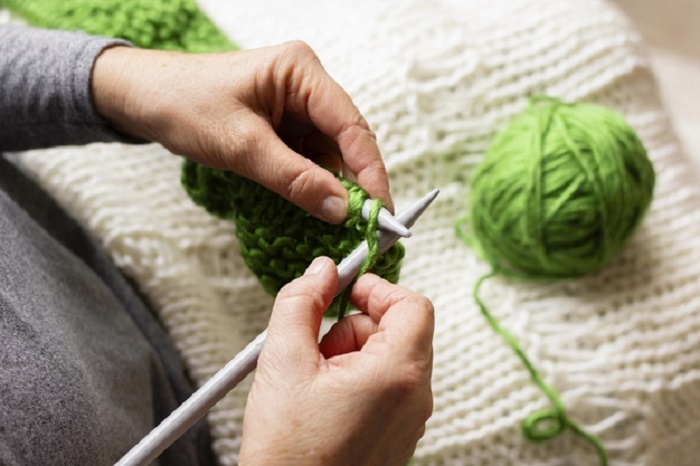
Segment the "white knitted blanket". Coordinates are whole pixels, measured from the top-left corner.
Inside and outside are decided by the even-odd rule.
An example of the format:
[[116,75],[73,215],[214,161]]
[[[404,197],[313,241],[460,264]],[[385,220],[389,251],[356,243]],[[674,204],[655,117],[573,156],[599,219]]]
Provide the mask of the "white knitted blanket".
[[[299,38],[309,42],[329,71],[350,93],[375,130],[390,173],[393,194],[398,211],[434,187],[443,193],[414,228],[414,236],[405,242],[407,253],[400,283],[433,298],[437,314],[434,380],[435,410],[417,450],[414,465],[594,465],[597,461],[593,448],[569,432],[545,444],[533,445],[522,437],[520,422],[531,412],[549,405],[509,348],[488,327],[471,298],[474,282],[489,269],[454,234],[453,223],[466,209],[470,174],[485,152],[494,133],[526,107],[528,95],[546,93],[567,100],[585,100],[603,103],[623,113],[645,143],[658,175],[653,205],[641,228],[620,255],[602,272],[580,279],[554,283],[519,283],[493,278],[484,286],[483,297],[502,324],[515,334],[549,383],[559,390],[571,416],[603,440],[614,465],[700,465],[700,247],[700,196],[658,96],[642,40],[619,11],[603,0],[338,0],[256,1],[199,0],[203,8],[242,47],[251,48]],[[156,308],[197,383],[202,383],[264,329],[272,302],[240,259],[233,225],[213,218],[190,202],[179,185],[180,161],[155,144],[141,147],[112,144],[24,153],[21,160],[67,209],[100,238],[124,272],[133,277]],[[245,400],[250,384],[249,379],[212,410],[209,419],[221,464],[236,465]]]

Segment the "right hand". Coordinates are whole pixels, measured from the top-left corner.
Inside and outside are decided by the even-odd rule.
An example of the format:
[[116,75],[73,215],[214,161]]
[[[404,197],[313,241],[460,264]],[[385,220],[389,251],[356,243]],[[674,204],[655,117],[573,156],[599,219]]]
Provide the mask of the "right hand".
[[329,258],[317,258],[303,276],[284,287],[276,299],[268,329],[268,337],[260,357],[254,383],[246,406],[240,462],[242,466],[266,465],[345,466],[398,466],[405,465],[425,431],[425,424],[432,412],[431,372],[434,319],[433,306],[427,298],[392,284],[372,274],[362,276],[353,287],[350,299],[362,313],[347,317],[335,324],[319,345],[317,339],[323,314],[331,301],[337,286],[337,268]]

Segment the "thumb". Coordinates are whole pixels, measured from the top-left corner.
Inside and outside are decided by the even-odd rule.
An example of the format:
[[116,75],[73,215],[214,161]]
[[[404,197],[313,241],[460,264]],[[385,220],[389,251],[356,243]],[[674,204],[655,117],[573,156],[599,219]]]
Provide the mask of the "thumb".
[[245,177],[255,181],[324,221],[336,224],[346,220],[348,208],[348,193],[339,180],[329,171],[291,149],[282,141],[270,125],[258,115],[249,116],[251,120],[250,126],[256,128],[254,141],[249,150],[245,163],[239,164],[234,171]]
[[337,289],[338,279],[337,269],[333,261],[326,257],[318,257],[310,265],[303,276],[296,279],[283,287],[276,298],[269,324],[266,351],[273,354],[275,359],[285,361],[290,364],[299,363],[318,364],[319,357],[318,338],[322,317],[330,304]]

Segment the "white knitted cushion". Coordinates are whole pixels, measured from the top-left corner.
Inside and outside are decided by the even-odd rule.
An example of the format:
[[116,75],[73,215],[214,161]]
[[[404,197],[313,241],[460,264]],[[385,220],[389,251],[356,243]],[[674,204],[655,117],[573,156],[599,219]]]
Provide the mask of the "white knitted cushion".
[[[520,423],[529,413],[549,405],[509,348],[489,329],[472,300],[473,284],[490,269],[454,236],[453,221],[466,211],[469,179],[495,132],[526,107],[528,95],[546,93],[567,100],[596,101],[624,113],[647,147],[658,176],[653,204],[639,231],[608,268],[585,278],[554,283],[517,283],[504,279],[489,280],[482,296],[505,327],[514,333],[545,377],[559,391],[572,417],[603,439],[614,465],[695,465],[700,463],[700,268],[700,250],[692,244],[700,235],[700,197],[657,94],[642,40],[619,11],[603,0],[451,0],[256,1],[200,0],[202,7],[244,49],[301,38],[313,46],[330,73],[349,91],[375,131],[389,170],[398,211],[432,188],[441,188],[442,194],[415,227],[407,248],[401,283],[432,298],[436,307],[434,391],[436,408],[416,452],[414,465],[591,465],[597,462],[593,448],[569,432],[546,444],[534,445],[523,438]],[[233,225],[215,219],[191,203],[179,186],[180,161],[156,145],[136,147],[112,144],[24,153],[23,162],[66,208],[101,239],[121,268],[138,283],[165,323],[196,382],[202,383],[265,327],[272,301],[240,260]],[[249,379],[212,410],[209,419],[221,464],[236,464]]]

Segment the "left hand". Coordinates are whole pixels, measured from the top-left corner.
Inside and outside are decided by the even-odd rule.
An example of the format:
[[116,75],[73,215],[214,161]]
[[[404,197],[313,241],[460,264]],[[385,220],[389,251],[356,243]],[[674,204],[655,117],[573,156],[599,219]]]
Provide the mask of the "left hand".
[[337,170],[343,169],[344,176],[357,182],[374,198],[379,198],[392,210],[387,174],[373,133],[347,93],[326,73],[315,53],[303,42],[292,42],[281,45],[252,50],[200,55],[148,50],[119,46],[105,50],[96,61],[93,72],[92,91],[96,109],[121,132],[163,144],[170,151],[211,167],[233,171],[274,191],[319,218],[334,223],[342,222],[347,214],[347,192],[336,178],[318,164]]

